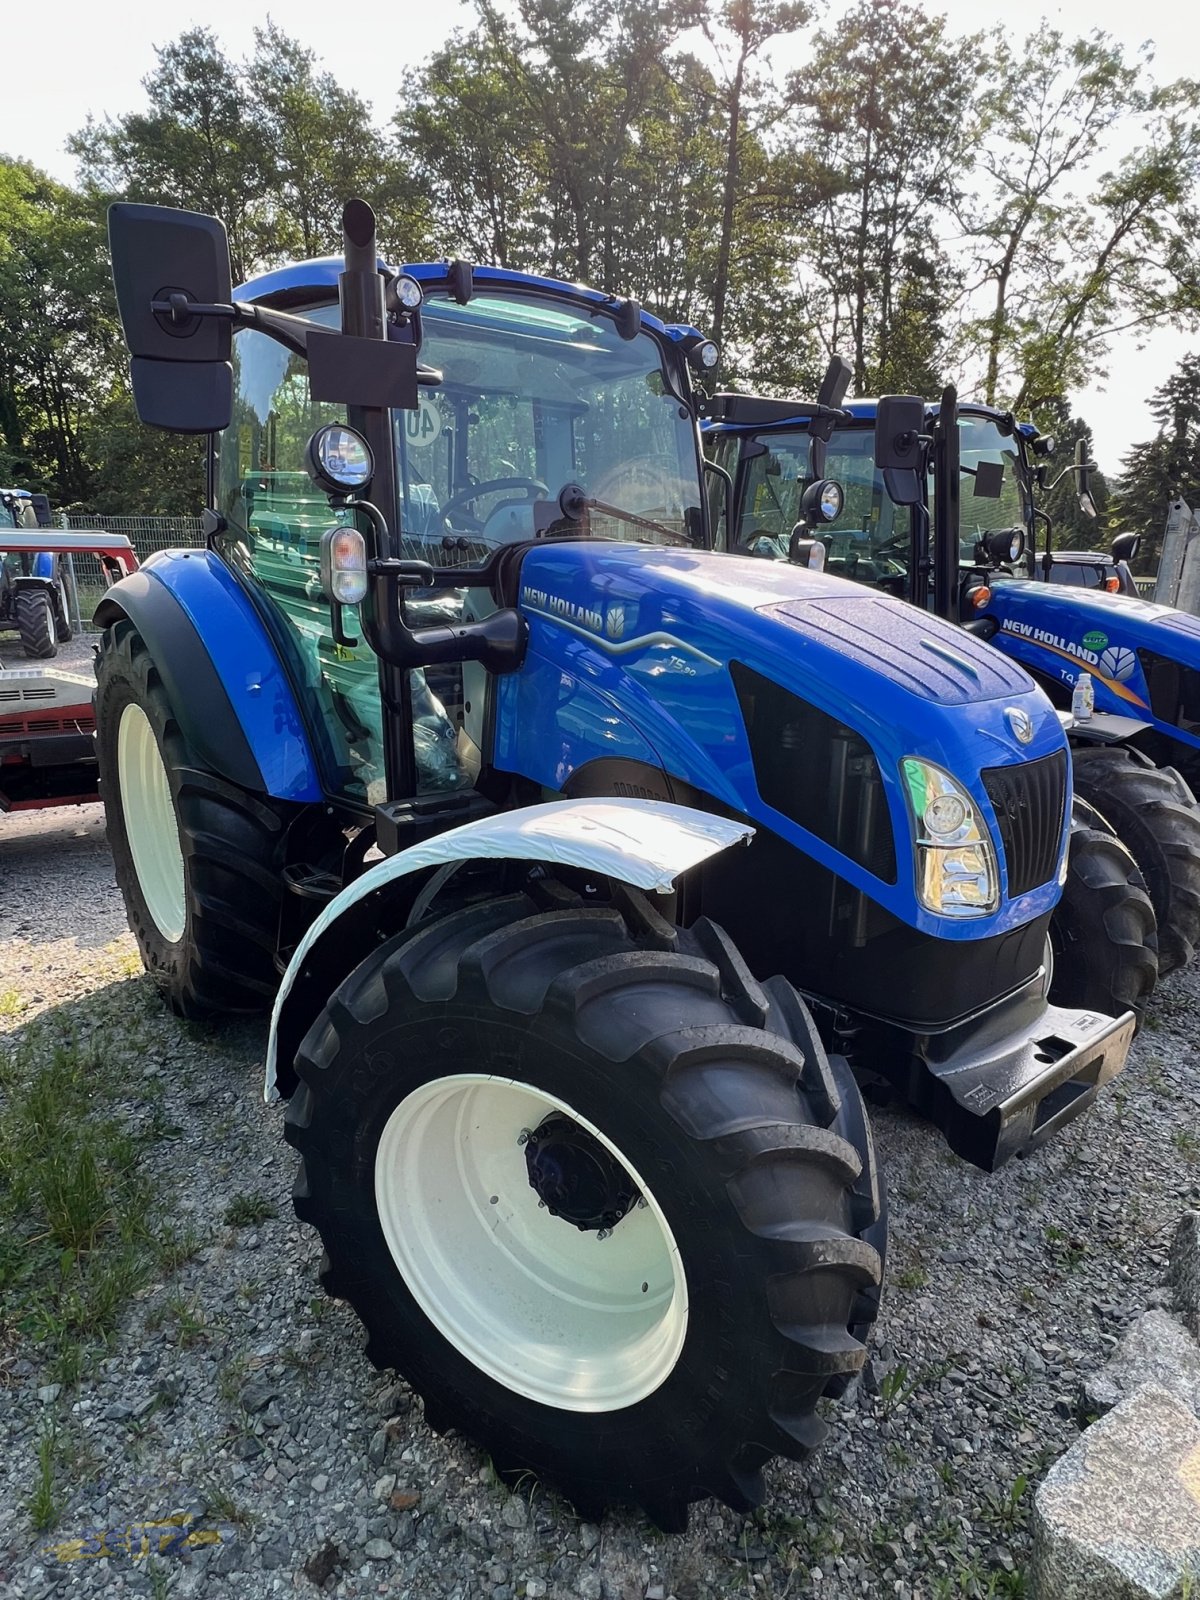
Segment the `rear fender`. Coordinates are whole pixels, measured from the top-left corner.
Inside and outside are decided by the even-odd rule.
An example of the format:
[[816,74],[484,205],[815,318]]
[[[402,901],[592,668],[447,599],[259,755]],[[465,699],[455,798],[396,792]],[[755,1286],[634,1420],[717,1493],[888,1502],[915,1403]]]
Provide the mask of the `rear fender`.
[[379,904],[378,893],[424,870],[451,863],[485,859],[554,863],[584,869],[647,891],[668,893],[679,875],[733,844],[750,839],[753,827],[674,804],[622,798],[551,802],[482,818],[445,832],[377,863],[329,902],[305,933],[285,972],[274,1007],[268,1044],[264,1096],[268,1102],[291,1094],[295,1086],[292,1064],[296,1048],[332,993],[369,950],[402,927],[412,896]]
[[105,629],[126,618],[144,638],[186,739],[208,768],[244,790],[300,803],[322,799],[317,766],[294,693],[264,624],[232,572],[216,554],[207,550],[163,551],[109,589],[95,612],[94,622]]

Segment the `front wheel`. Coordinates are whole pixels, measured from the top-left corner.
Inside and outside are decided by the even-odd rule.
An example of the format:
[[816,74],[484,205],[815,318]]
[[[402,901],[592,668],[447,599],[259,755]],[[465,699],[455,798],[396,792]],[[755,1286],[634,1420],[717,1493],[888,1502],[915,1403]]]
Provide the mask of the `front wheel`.
[[1099,812],[1132,854],[1146,882],[1157,919],[1159,943],[1159,972],[1161,976],[1189,962],[1200,943],[1200,807],[1184,779],[1172,768],[1158,768],[1138,752],[1122,747],[1084,747],[1072,748],[1075,790]]
[[283,844],[288,812],[279,801],[245,792],[207,769],[187,743],[146,642],[128,621],[120,621],[105,632],[96,667],[95,719],[100,785],[117,880],[145,967],[177,1015],[195,1019],[267,1009],[279,984],[274,958],[278,934]]
[[1049,926],[1053,967],[1048,997],[1054,1004],[1096,1011],[1113,1017],[1132,1009],[1140,1024],[1158,975],[1158,942],[1154,909],[1144,881],[1131,854],[1093,807],[1076,795],[1073,803],[1066,882]]
[[872,1312],[881,1256],[861,1235],[879,1222],[878,1184],[841,1128],[852,1083],[835,1081],[799,996],[757,987],[711,924],[680,935],[673,951],[640,947],[615,908],[581,906],[547,913],[519,894],[430,920],[382,945],[344,983],[307,1035],[296,1060],[301,1086],[288,1109],[286,1136],[303,1158],[294,1195],[298,1215],[318,1228],[326,1249],[325,1287],[351,1302],[367,1329],[369,1359],[402,1372],[424,1398],[427,1421],[474,1437],[509,1479],[527,1471],[553,1480],[589,1515],[611,1502],[635,1502],[666,1528],[684,1526],[689,1502],[712,1494],[743,1510],[762,1500],[761,1466],[773,1453],[803,1457],[825,1434],[815,1407],[831,1378],[858,1370],[866,1351],[850,1328]]

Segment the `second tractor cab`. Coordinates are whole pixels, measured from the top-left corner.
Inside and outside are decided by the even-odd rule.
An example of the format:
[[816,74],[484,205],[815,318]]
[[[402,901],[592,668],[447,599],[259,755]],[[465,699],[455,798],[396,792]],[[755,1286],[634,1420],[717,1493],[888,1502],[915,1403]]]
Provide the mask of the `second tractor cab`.
[[378,262],[370,208],[349,203],[343,259],[302,263],[231,291],[225,232],[213,218],[121,204],[109,213],[115,279],[142,420],[215,437],[206,551],[157,555],[99,607],[98,743],[116,872],[147,969],[183,1016],[273,1008],[266,1092],[289,1100],[286,1133],[301,1155],[296,1212],[322,1233],[328,1289],[350,1300],[368,1328],[370,1359],[410,1378],[432,1423],[481,1440],[502,1473],[550,1476],[586,1511],[625,1499],[675,1527],[698,1497],[754,1505],[770,1455],[804,1456],[823,1436],[816,1403],[859,1369],[878,1304],[887,1221],[858,1076],[890,1083],[984,1168],[1038,1145],[1084,1109],[1125,1062],[1135,1020],[1047,1002],[1047,930],[1065,870],[1069,776],[1066,742],[1054,709],[1021,668],[969,636],[833,577],[713,552],[692,370],[711,358],[703,337],[594,290],[457,261],[396,270]]
[[[716,396],[705,447],[733,485],[732,520],[721,536],[730,548],[765,554],[769,539],[786,551],[805,486],[826,473],[844,485],[844,508],[832,522],[800,529],[823,546],[824,568],[927,607],[989,641],[1026,667],[1064,715],[1069,712],[1082,676],[1090,688],[1095,711],[1070,725],[1075,792],[1105,818],[1135,857],[1157,912],[1160,973],[1188,962],[1200,941],[1200,813],[1189,783],[1200,782],[1200,619],[1127,596],[1047,582],[1047,550],[1033,557],[1035,529],[1048,519],[1036,504],[1037,475],[1032,431],[991,408],[957,404],[951,390],[938,405],[903,396],[822,406],[740,395]],[[827,436],[814,444],[814,415]],[[1086,462],[1075,464],[1086,494]],[[1119,540],[1116,558],[1132,554]]]

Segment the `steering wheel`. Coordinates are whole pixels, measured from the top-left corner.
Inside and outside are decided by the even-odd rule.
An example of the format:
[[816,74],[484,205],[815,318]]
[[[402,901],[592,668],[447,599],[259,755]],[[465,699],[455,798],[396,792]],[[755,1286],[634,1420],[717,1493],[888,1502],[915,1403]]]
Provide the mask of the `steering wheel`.
[[[441,506],[441,516],[448,521],[452,515],[486,494],[522,490],[529,501],[549,495],[548,485],[542,481],[528,477],[508,476],[482,480],[449,497]],[[465,513],[465,520],[473,525],[475,531],[482,531],[483,523],[471,513]]]
[[753,557],[779,560],[783,558],[781,554],[779,537],[760,527],[747,532],[738,541],[733,553],[748,555]]

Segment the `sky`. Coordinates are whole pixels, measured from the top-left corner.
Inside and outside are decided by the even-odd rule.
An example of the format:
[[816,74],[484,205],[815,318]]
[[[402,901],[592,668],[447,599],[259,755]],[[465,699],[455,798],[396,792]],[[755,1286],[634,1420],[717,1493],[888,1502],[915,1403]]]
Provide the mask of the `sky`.
[[[75,165],[65,149],[66,136],[82,125],[88,114],[118,116],[146,105],[140,82],[155,66],[154,50],[193,25],[209,26],[234,58],[250,53],[253,29],[271,17],[315,52],[335,77],[371,103],[381,123],[391,114],[405,70],[439,47],[456,27],[469,26],[474,12],[468,0],[441,0],[437,5],[394,0],[358,12],[331,7],[326,0],[290,0],[271,9],[252,0],[184,0],[168,9],[144,0],[125,0],[118,10],[79,0],[64,0],[55,10],[52,32],[38,6],[9,7],[4,24],[5,58],[10,65],[0,102],[0,153],[27,159],[62,181],[72,182]],[[925,0],[926,10],[946,15],[952,32],[966,33],[997,24],[1023,38],[1045,20],[1069,34],[1101,28],[1133,50],[1146,40],[1154,44],[1159,79],[1200,70],[1200,12],[1179,0],[1087,0],[1053,4],[1051,0]],[[1130,442],[1146,440],[1156,431],[1145,402],[1185,354],[1200,348],[1200,337],[1190,340],[1168,329],[1137,340],[1128,335],[1113,343],[1106,380],[1074,396],[1075,409],[1092,424],[1098,460],[1113,475]],[[349,20],[354,14],[371,18],[368,47]],[[836,15],[845,0],[831,0],[829,12]],[[799,64],[783,55],[780,67]]]

